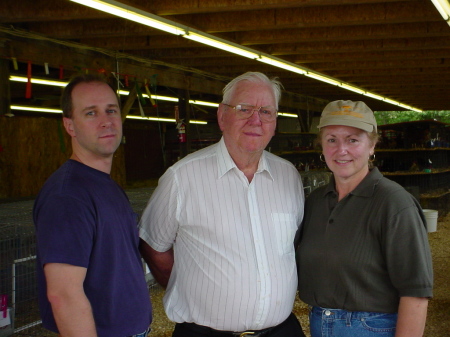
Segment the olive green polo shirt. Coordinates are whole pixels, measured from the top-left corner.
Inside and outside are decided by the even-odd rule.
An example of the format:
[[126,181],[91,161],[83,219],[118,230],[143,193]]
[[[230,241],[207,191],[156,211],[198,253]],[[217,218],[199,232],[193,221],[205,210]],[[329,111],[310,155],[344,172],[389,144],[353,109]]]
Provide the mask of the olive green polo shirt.
[[398,311],[399,298],[403,296],[420,297],[431,297],[433,280],[432,263],[424,217],[420,205],[414,197],[398,184],[382,176],[378,169],[374,168],[354,190],[339,202],[333,178],[328,185],[313,191],[306,201],[301,241],[297,252],[298,260],[299,292],[301,300],[313,306],[354,311],[365,311],[394,313]]

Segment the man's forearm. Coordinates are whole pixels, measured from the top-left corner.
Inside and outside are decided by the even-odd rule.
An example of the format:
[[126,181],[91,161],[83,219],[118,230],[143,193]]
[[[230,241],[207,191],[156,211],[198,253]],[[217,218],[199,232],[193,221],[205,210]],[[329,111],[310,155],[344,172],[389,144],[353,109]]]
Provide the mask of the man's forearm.
[[166,288],[168,284],[173,266],[174,262],[174,257],[173,248],[165,252],[159,252],[150,247],[146,242],[140,239],[140,243],[139,248],[142,256],[149,267],[155,280],[163,287]]
[[95,323],[90,302],[85,293],[83,285],[87,270],[86,268],[66,264],[54,263],[49,263],[44,266],[44,272],[46,277],[47,287],[47,297],[52,307],[53,314],[60,333],[62,337],[95,337],[97,336]]
[[70,297],[61,298],[57,297],[49,298],[51,303],[54,316],[59,332],[62,337],[97,337],[96,328],[91,306],[88,300],[85,296],[77,296],[77,298],[68,298]]

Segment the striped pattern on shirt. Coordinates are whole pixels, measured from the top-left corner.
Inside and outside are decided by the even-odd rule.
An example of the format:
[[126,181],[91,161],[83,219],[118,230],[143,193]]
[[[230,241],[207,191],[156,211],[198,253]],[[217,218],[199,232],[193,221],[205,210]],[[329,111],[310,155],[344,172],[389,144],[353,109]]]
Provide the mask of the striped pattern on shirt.
[[140,235],[153,249],[163,252],[174,246],[175,262],[164,300],[165,309],[169,318],[176,322],[193,322],[219,330],[243,331],[264,329],[282,323],[291,313],[296,292],[297,280],[293,242],[296,231],[303,218],[304,195],[299,173],[290,162],[264,151],[251,184],[236,166],[230,156],[222,139],[219,143],[187,156],[168,169],[162,177],[143,214],[140,224]]

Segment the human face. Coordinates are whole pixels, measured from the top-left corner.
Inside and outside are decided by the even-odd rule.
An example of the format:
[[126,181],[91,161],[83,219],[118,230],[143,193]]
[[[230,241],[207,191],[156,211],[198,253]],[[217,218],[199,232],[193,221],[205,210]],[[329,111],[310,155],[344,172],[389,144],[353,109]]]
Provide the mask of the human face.
[[72,94],[73,109],[72,118],[64,118],[64,124],[68,133],[71,135],[74,154],[86,161],[107,158],[112,158],[113,154],[118,147],[122,137],[122,124],[120,110],[116,95],[107,84],[99,82],[92,82],[88,83],[80,83],[73,89]]
[[[250,154],[261,153],[265,148],[274,134],[276,126],[276,120],[271,122],[262,122],[258,113],[254,113],[249,119],[239,119],[233,109],[221,104],[218,110],[218,120],[227,148],[231,155]],[[226,103],[233,106],[240,104],[249,104],[257,107],[264,106],[272,106],[276,107],[276,102],[274,94],[272,90],[267,84],[250,82],[244,80],[237,84],[232,97],[231,101]]]
[[362,181],[369,171],[368,162],[369,156],[373,154],[375,145],[370,139],[368,133],[360,129],[347,126],[327,126],[323,128],[321,140],[324,157],[329,168],[334,174],[336,181],[351,181],[355,186]]

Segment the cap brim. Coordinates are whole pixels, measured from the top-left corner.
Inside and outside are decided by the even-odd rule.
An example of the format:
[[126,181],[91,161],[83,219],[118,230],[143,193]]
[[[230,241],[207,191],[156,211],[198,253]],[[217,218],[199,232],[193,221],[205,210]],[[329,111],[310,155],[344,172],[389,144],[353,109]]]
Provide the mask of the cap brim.
[[321,121],[319,125],[317,126],[319,129],[326,126],[335,125],[349,126],[361,129],[367,132],[371,132],[377,129],[376,128],[375,126],[371,124],[356,120],[353,118],[345,118],[345,116],[340,115],[342,116],[330,116]]

